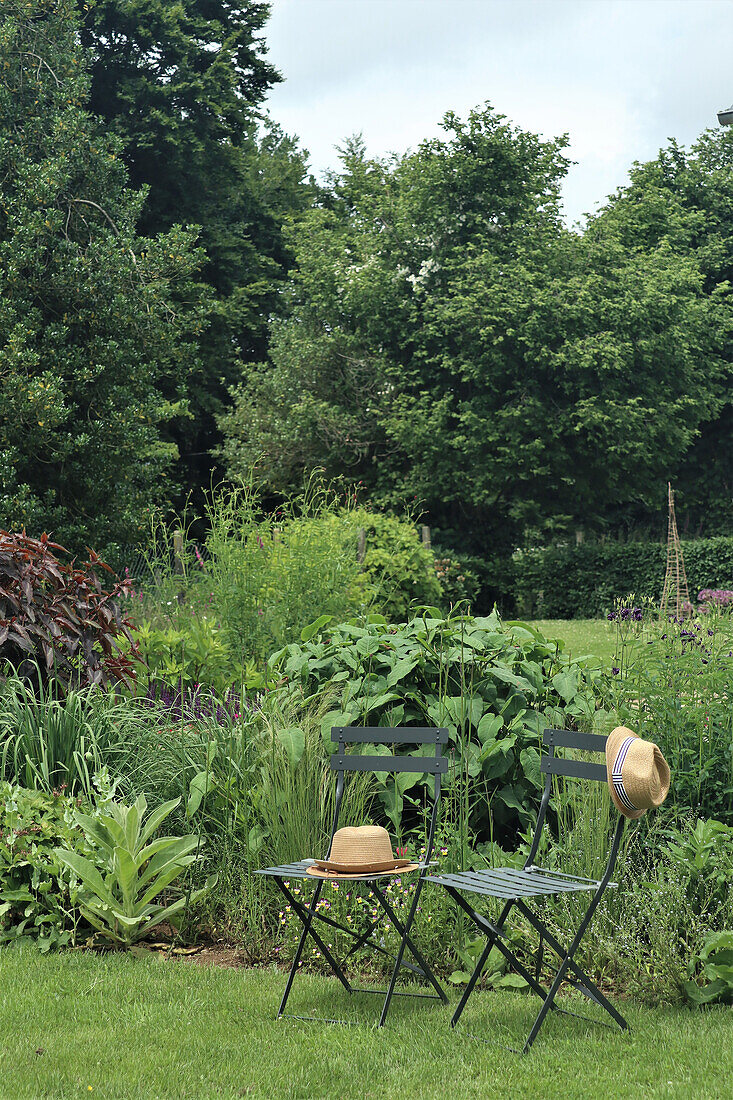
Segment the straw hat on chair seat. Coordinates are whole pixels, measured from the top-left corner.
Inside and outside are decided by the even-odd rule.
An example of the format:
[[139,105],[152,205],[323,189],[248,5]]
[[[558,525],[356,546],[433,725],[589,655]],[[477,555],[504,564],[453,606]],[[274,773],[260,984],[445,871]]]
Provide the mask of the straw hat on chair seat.
[[306,870],[308,874],[323,878],[356,878],[371,874],[398,874],[419,869],[419,865],[407,859],[396,859],[393,855],[389,834],[382,826],[341,827],[334,835],[329,856],[326,860],[318,860]]

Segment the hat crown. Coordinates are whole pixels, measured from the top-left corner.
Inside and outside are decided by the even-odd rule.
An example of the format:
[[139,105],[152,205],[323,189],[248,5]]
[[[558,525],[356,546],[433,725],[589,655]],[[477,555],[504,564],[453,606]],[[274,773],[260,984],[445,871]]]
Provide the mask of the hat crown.
[[337,863],[354,868],[354,870],[379,863],[388,863],[394,859],[388,831],[380,826],[368,826],[343,827],[334,834],[329,858],[330,862]]
[[622,772],[626,789],[632,802],[640,809],[648,809],[655,808],[662,804],[668,793],[670,780],[668,767],[659,749],[654,743],[637,739],[630,747]]

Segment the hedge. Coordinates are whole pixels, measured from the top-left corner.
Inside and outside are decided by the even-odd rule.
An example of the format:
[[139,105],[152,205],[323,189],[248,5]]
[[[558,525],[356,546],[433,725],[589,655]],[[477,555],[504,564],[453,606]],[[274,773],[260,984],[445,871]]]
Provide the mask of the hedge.
[[[615,599],[632,593],[639,599],[647,597],[659,602],[662,593],[666,561],[666,544],[653,542],[606,542],[517,552],[514,556],[516,569],[515,594],[520,613],[526,617],[559,619],[588,618],[602,615],[612,607]],[[691,598],[694,603],[701,588],[733,588],[733,537],[716,537],[681,542]]]

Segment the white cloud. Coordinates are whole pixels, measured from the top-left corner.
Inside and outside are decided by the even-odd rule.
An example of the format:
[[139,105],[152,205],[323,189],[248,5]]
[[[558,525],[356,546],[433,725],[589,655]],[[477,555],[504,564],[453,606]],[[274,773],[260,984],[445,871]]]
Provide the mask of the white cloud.
[[715,111],[733,101],[733,0],[364,0],[275,0],[266,36],[271,59],[287,79],[270,96],[271,115],[309,149],[317,172],[336,166],[335,148],[348,134],[363,132],[369,151],[376,155],[403,150],[438,132],[440,118],[448,109],[462,115],[487,100],[522,127],[550,136],[569,131],[574,165],[564,188],[567,217],[574,221],[625,181],[630,163],[652,157],[671,135],[688,144],[705,128],[716,124]]

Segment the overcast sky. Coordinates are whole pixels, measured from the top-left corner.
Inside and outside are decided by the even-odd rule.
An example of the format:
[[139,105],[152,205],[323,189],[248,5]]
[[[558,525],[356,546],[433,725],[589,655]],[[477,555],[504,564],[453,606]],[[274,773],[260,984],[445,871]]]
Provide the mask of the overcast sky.
[[569,132],[573,165],[563,190],[567,220],[578,220],[625,180],[631,162],[651,158],[670,136],[687,145],[707,127],[717,125],[716,111],[733,103],[733,0],[274,0],[266,36],[271,60],[286,78],[269,96],[270,114],[309,150],[315,173],[337,166],[336,146],[347,136],[361,131],[371,155],[414,148],[423,138],[436,135],[442,114],[451,109],[464,118],[470,109],[487,101],[523,128],[549,136]]

